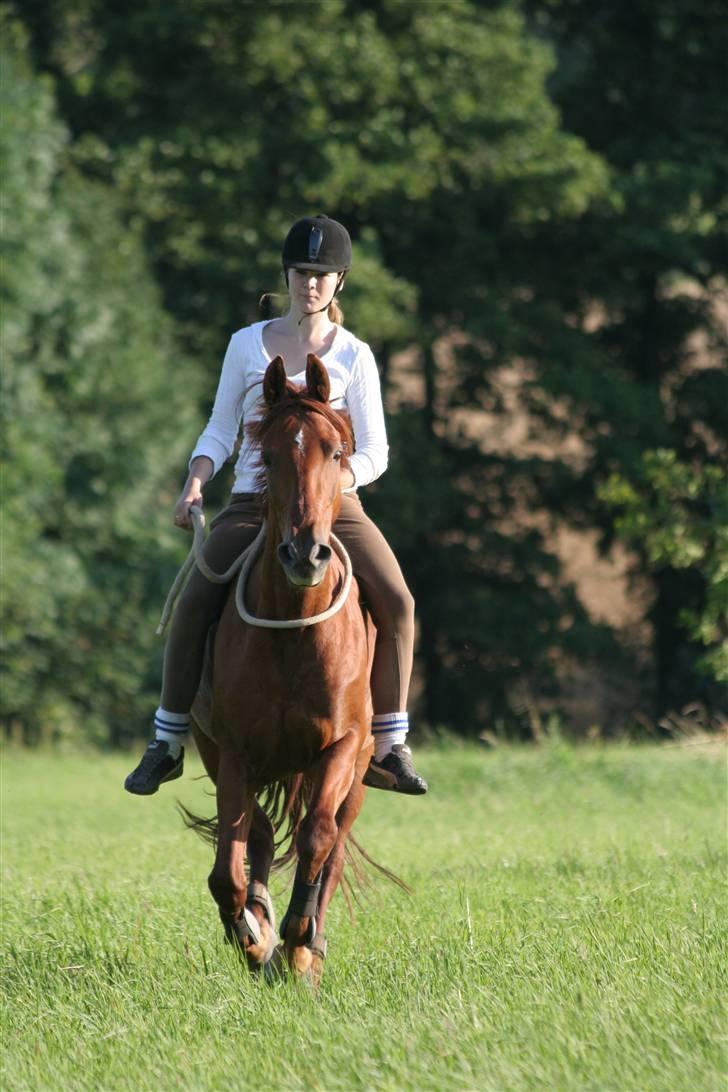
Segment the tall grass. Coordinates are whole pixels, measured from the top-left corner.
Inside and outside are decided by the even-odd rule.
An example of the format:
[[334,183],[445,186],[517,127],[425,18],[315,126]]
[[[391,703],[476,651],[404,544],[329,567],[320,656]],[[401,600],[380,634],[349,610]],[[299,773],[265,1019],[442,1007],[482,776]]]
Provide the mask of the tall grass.
[[[718,1089],[724,1087],[726,1027],[721,1006],[727,935],[719,897],[725,877],[725,757],[715,748],[600,747],[575,749],[556,742],[537,750],[454,746],[421,752],[417,759],[432,786],[428,797],[407,800],[371,791],[357,833],[370,852],[414,887],[412,898],[380,879],[353,922],[338,897],[328,917],[329,957],[320,998],[288,984],[270,986],[250,979],[227,946],[206,886],[211,851],[184,829],[174,807],[175,796],[197,811],[213,810],[203,782],[187,778],[148,800],[131,798],[120,789],[128,758],[9,751],[4,757],[3,818],[4,1089],[224,1089],[249,1085],[269,1089]],[[279,913],[286,907],[280,880],[276,893]]]

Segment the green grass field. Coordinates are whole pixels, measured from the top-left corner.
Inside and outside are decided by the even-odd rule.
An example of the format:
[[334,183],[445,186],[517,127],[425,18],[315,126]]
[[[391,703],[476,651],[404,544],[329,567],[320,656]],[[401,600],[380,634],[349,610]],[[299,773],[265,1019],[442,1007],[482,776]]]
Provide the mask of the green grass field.
[[[413,885],[411,897],[379,878],[353,922],[340,895],[329,914],[329,957],[318,1001],[302,986],[253,982],[226,946],[206,884],[212,852],[181,824],[174,798],[209,814],[204,783],[187,777],[151,799],[130,798],[121,788],[130,757],[6,752],[3,762],[3,877],[4,1089],[398,1089],[719,1090],[726,1086],[726,1024],[721,1002],[727,964],[724,904],[726,806],[725,751],[715,744],[666,748],[626,746],[572,748],[556,741],[538,749],[456,747],[418,751],[418,762],[432,787],[427,798],[406,800],[371,791],[357,833],[371,853]],[[279,915],[284,909],[281,878],[274,885]]]

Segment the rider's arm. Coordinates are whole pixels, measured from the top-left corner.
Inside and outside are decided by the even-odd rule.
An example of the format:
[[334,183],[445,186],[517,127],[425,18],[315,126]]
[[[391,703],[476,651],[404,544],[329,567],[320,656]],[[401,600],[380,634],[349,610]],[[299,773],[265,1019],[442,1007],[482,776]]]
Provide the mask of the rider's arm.
[[356,449],[350,460],[351,472],[356,486],[366,485],[380,476],[386,469],[388,462],[388,447],[378,369],[370,348],[365,343],[359,343],[359,348],[346,393],[346,402],[354,432]]
[[245,388],[245,355],[243,349],[243,337],[247,330],[242,330],[234,334],[229,343],[224,359],[214,404],[208,423],[198,439],[190,459],[190,471],[194,460],[205,455],[212,465],[211,478],[219,470],[232,453],[238,436]]
[[242,330],[230,339],[223,363],[222,370],[211,415],[193,450],[189,464],[189,475],[175,508],[174,521],[178,526],[190,528],[189,508],[193,505],[202,506],[202,490],[231,454],[238,434],[242,410],[244,387],[244,362],[240,343]]

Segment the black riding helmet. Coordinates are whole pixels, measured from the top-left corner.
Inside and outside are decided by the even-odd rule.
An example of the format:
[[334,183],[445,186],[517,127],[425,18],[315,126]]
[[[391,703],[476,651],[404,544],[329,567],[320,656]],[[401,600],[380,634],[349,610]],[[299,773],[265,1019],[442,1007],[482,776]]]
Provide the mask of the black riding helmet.
[[300,267],[322,272],[333,272],[344,273],[352,267],[352,243],[348,232],[342,224],[322,214],[312,217],[305,217],[294,223],[284,241],[282,252],[282,262],[286,278],[288,269],[292,267]]

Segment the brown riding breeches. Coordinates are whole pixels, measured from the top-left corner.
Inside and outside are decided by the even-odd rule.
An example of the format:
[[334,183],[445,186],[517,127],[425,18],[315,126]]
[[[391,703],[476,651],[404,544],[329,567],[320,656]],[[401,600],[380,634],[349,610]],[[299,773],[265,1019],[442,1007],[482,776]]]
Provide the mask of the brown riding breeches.
[[[405,711],[412,667],[414,636],[414,601],[395,557],[381,532],[367,516],[356,494],[344,494],[333,530],[350,555],[354,571],[377,629],[377,637],[371,676],[371,684],[374,714]],[[228,592],[228,586],[210,583],[195,566],[176,607],[166,645],[161,706],[169,712],[188,713],[191,707],[200,681],[207,631],[220,617]],[[261,518],[258,494],[232,494],[230,505],[214,519],[203,551],[206,561],[215,572],[224,572],[258,534]]]

